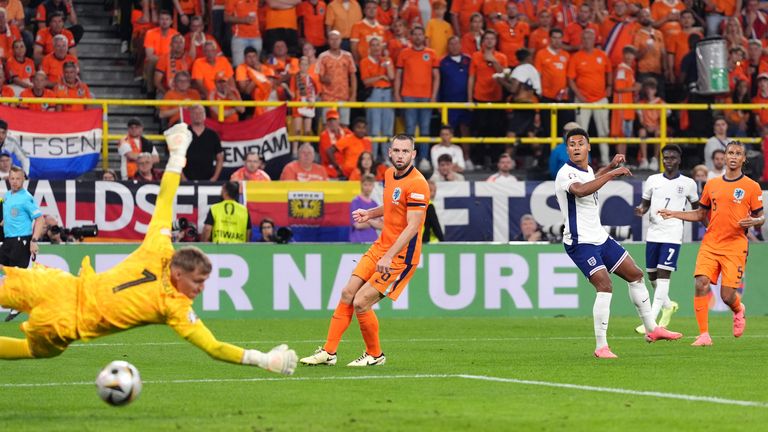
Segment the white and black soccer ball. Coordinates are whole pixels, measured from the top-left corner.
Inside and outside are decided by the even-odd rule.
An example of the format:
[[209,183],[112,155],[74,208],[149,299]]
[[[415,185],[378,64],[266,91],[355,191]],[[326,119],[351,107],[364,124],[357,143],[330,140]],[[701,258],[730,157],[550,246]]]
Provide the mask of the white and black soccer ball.
[[113,361],[100,372],[96,379],[96,384],[99,397],[107,403],[113,406],[122,406],[126,405],[138,397],[142,389],[142,383],[139,372],[136,367],[129,363],[124,361]]

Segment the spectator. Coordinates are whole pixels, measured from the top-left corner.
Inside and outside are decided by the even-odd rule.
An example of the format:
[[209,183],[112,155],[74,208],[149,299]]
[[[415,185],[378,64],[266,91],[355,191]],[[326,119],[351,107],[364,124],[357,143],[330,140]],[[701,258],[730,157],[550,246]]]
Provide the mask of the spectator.
[[725,172],[725,151],[722,149],[715,149],[711,155],[712,165],[713,165],[712,169],[708,170],[707,179],[723,176]]
[[21,31],[23,31],[25,26],[25,7],[20,0],[0,0],[0,6],[6,10],[6,17],[8,22],[14,25]]
[[[318,100],[321,87],[317,73],[310,72],[310,59],[303,55],[299,61],[298,73],[290,75],[290,91],[292,100],[297,101],[313,103]],[[301,136],[306,136],[313,135],[312,124],[317,110],[312,106],[305,107],[293,108],[292,115],[294,133]]]
[[224,22],[232,25],[231,30],[232,37],[231,41],[232,61],[235,66],[240,65],[243,61],[244,50],[250,46],[258,52],[262,52],[262,41],[259,22],[258,11],[260,2],[252,0],[227,0],[224,15]]
[[374,176],[375,180],[384,182],[384,177],[387,167],[383,164],[378,163],[374,158],[371,152],[363,151],[358,158],[356,168],[351,173],[348,180],[352,181],[359,180],[368,176]]
[[[572,54],[568,64],[568,70],[567,74],[569,85],[575,96],[575,102],[585,103],[608,104],[607,94],[611,94],[612,86],[612,65],[605,52],[595,47],[595,32],[589,28],[582,32],[582,49]],[[594,117],[598,137],[608,136],[610,123],[608,109],[580,109],[576,115],[576,122],[586,129],[589,127],[590,119]],[[607,144],[600,144],[600,153],[603,165],[607,166],[610,162],[609,148]]]
[[39,28],[38,32],[49,25],[50,18],[57,12],[63,13],[64,21],[69,23],[70,25],[67,29],[72,33],[76,44],[79,42],[84,34],[84,28],[78,24],[78,20],[75,9],[72,4],[72,0],[46,0],[37,7],[35,18]]
[[[424,27],[416,26],[411,29],[412,47],[406,48],[401,51],[398,59],[394,90],[394,98],[396,102],[435,102],[440,85],[439,60],[433,51],[425,46]],[[405,133],[412,136],[416,134],[417,125],[421,136],[429,136],[432,110],[428,108],[405,108]],[[431,167],[428,160],[429,145],[419,143],[417,156],[419,170],[426,171]]]
[[159,182],[162,177],[162,172],[153,168],[154,162],[155,164],[154,157],[151,153],[144,152],[137,155],[136,160],[137,169],[131,179],[140,183]]
[[515,163],[510,155],[506,153],[502,153],[499,157],[497,164],[498,171],[490,176],[486,181],[502,184],[511,184],[519,182],[511,172],[515,168]]
[[[63,65],[63,80],[55,86],[53,90],[56,98],[87,99],[93,99],[88,86],[78,76],[78,70],[76,64],[68,62]],[[67,104],[65,105],[57,105],[57,110],[66,112],[77,111],[84,111],[88,105],[76,104]]]
[[20,40],[13,41],[13,54],[6,62],[7,78],[11,83],[17,95],[24,89],[32,87],[32,77],[36,71],[34,61],[26,56],[26,47],[24,41]]
[[[195,89],[191,88],[191,81],[190,74],[185,71],[178,71],[174,77],[174,83],[172,89],[166,92],[163,99],[167,101],[174,100],[201,100],[200,93]],[[169,126],[176,124],[180,119],[180,112],[182,108],[178,106],[169,105],[167,106],[161,106],[159,110],[159,116],[161,120],[167,120]]]
[[757,39],[749,40],[747,62],[747,75],[751,82],[750,94],[753,95],[757,94],[758,88],[758,78],[760,74],[768,73],[768,58],[764,57],[762,41]]
[[706,28],[707,28],[706,36],[711,37],[718,36],[722,22],[725,18],[735,16],[737,3],[741,6],[741,1],[733,2],[726,0],[707,0]]
[[422,243],[432,243],[436,241],[444,241],[443,231],[441,226],[432,200],[435,198],[437,189],[437,183],[428,179],[428,183],[430,191],[430,201],[427,207],[424,225],[424,230],[422,234]]
[[335,153],[339,152],[341,155],[341,164],[334,167],[346,178],[349,178],[356,166],[361,153],[366,152],[371,152],[372,148],[370,139],[366,136],[367,132],[367,124],[365,118],[359,117],[354,120],[352,127],[352,133],[344,136],[328,149],[328,158],[331,164],[336,164],[336,158]]
[[698,183],[705,183],[708,179],[708,170],[706,166],[702,164],[695,166],[692,170],[691,174],[693,179]]
[[559,28],[564,29],[572,22],[576,21],[578,13],[575,5],[571,3],[571,0],[556,0],[549,9],[554,18],[554,26]]
[[[725,109],[724,115],[729,126],[728,135],[735,137],[747,137],[749,131],[754,125],[750,110],[734,109]],[[749,82],[746,80],[737,80],[734,91],[724,102],[728,104],[749,104],[753,102],[749,92]]]
[[480,13],[483,3],[479,1],[465,0],[453,0],[451,6],[451,21],[453,26],[454,34],[461,36],[471,31],[470,28],[470,21],[476,14],[482,16]]
[[615,67],[623,61],[623,47],[633,43],[634,36],[639,25],[628,10],[627,2],[624,0],[616,0],[613,4],[613,14],[605,10],[598,12],[598,21],[600,24],[600,34],[605,42],[604,50],[611,61],[611,65]]
[[177,34],[172,37],[171,42],[171,48],[169,53],[159,57],[154,74],[154,81],[156,92],[156,97],[160,99],[164,98],[165,93],[173,89],[174,81],[176,74],[182,71],[190,73],[194,58],[189,56],[185,51],[186,42],[184,36]]
[[[508,60],[505,54],[495,50],[497,36],[494,31],[488,30],[483,34],[482,43],[482,50],[472,54],[468,85],[468,92],[472,96],[467,101],[477,103],[502,102],[502,87],[493,76],[502,72],[508,65]],[[473,114],[473,135],[478,137],[501,136],[505,131],[505,112],[501,110],[475,110]],[[490,165],[490,159],[498,155],[500,146],[492,145],[474,145],[473,147],[482,153],[485,159],[484,163],[486,166]]]
[[664,89],[666,80],[672,83],[673,79],[673,70],[668,67],[667,50],[666,52],[664,36],[660,31],[653,28],[653,22],[647,9],[642,9],[639,15],[638,22],[641,26],[636,32],[633,44],[637,50],[637,82],[644,82],[646,78],[652,77],[657,81],[661,98],[665,96]]
[[314,163],[315,155],[314,147],[309,143],[303,143],[298,150],[298,159],[289,163],[284,167],[279,180],[288,181],[322,181],[329,180],[325,170],[321,165]]
[[205,220],[201,237],[201,241],[217,243],[245,243],[249,241],[251,236],[251,221],[248,209],[243,205],[238,202],[239,194],[239,187],[238,183],[229,181],[222,185],[221,194],[222,201],[211,206]]
[[[552,151],[549,158],[549,168],[551,179],[555,179],[559,170],[569,159],[565,139],[563,139]],[[563,130],[563,137],[570,131],[581,127],[577,122],[570,122],[565,124]]]
[[[23,90],[20,94],[20,97],[32,99],[41,98],[56,98],[55,94],[50,90],[46,88],[46,73],[42,71],[35,72],[32,82],[34,87]],[[21,103],[19,108],[35,111],[55,111],[56,109],[54,104],[46,103]]]
[[[535,103],[539,101],[542,90],[540,73],[532,64],[532,56],[529,50],[521,48],[516,54],[518,64],[510,74],[504,73],[496,75],[496,79],[509,93],[509,101],[516,103]],[[519,109],[507,113],[508,124],[507,131],[508,136],[524,136],[533,137],[541,124],[539,113],[535,110],[525,110]],[[538,143],[533,146],[538,147]]]
[[230,177],[230,181],[271,181],[271,179],[267,173],[260,168],[262,164],[259,156],[257,152],[253,151],[247,154],[244,166],[235,171]]
[[[639,138],[660,137],[660,120],[661,112],[657,109],[638,109],[638,116],[640,127],[638,133]],[[659,167],[658,145],[651,144],[651,153],[648,152],[648,146],[647,142],[643,140],[640,144],[640,152],[638,156],[639,169],[649,169],[655,172]],[[658,85],[655,79],[649,77],[644,80],[640,92],[641,98],[640,103],[656,105],[664,103],[664,100],[660,98],[657,94]]]
[[332,0],[328,6],[325,19],[326,30],[329,35],[329,46],[330,44],[330,32],[335,31],[340,38],[339,48],[345,51],[351,51],[351,43],[350,39],[353,25],[362,20],[363,16],[359,1],[341,0]]
[[279,40],[274,43],[271,55],[267,59],[266,63],[270,66],[281,83],[288,84],[292,76],[299,72],[299,68],[298,59],[289,55],[287,45],[283,40]]
[[7,150],[3,149],[4,150],[0,150],[0,180],[5,181],[8,177],[10,173],[10,170],[12,166],[12,161],[11,154]]
[[450,154],[443,154],[438,159],[437,169],[436,170],[430,179],[430,181],[437,182],[464,181],[464,176],[460,173],[455,172],[453,168],[454,164]]
[[568,24],[564,29],[563,41],[564,45],[564,49],[570,52],[574,52],[579,50],[581,46],[581,38],[583,31],[589,28],[595,32],[596,36],[596,44],[602,46],[602,38],[600,34],[598,26],[592,21],[593,17],[592,9],[587,3],[583,3],[579,8],[576,20]]
[[[552,14],[546,9],[541,9],[538,13],[538,25],[535,30],[533,30],[529,36],[528,48],[537,55],[539,51],[541,51],[550,46],[551,42],[552,31],[557,29],[559,36],[559,41],[562,42],[563,36],[563,30],[558,28],[552,28]],[[556,52],[562,48],[561,42],[555,50]]]
[[377,9],[377,21],[390,31],[392,26],[397,19],[397,11],[395,6],[394,8],[391,0],[381,0]]
[[708,170],[712,170],[714,167],[712,159],[713,152],[718,149],[725,150],[730,139],[727,136],[727,123],[724,117],[720,116],[715,117],[713,127],[714,131],[714,135],[707,140],[704,149],[704,160]]
[[765,10],[761,9],[759,0],[746,0],[746,5],[742,11],[740,20],[746,36],[751,39],[762,40],[768,33],[768,14]]
[[682,31],[681,20],[682,22],[681,13],[687,9],[681,0],[661,0],[654,1],[650,8],[650,14],[653,22],[653,26],[661,31],[668,51],[673,39]]
[[[193,16],[190,21],[190,30],[184,37],[184,45],[187,51],[186,56],[193,61],[204,56],[204,46],[207,41],[211,41],[216,45],[218,53],[221,54],[221,49],[215,37],[212,35],[205,32],[205,25],[202,16]],[[173,52],[173,46],[174,40],[171,41]],[[179,56],[174,57],[178,58]]]
[[362,20],[353,24],[350,35],[350,50],[355,62],[359,64],[360,61],[368,56],[369,46],[369,40],[376,38],[384,40],[386,34],[386,30],[381,24],[376,21],[376,15],[378,4],[376,0],[365,0],[364,16]]
[[[369,55],[360,61],[360,72],[363,85],[370,90],[370,96],[365,100],[369,102],[392,102],[392,84],[395,78],[395,72],[394,65],[391,60],[383,55],[383,44],[380,38],[372,38],[369,43]],[[393,135],[395,111],[391,108],[366,108],[366,115],[370,136],[389,137]],[[373,143],[373,154],[376,161],[387,157],[387,144],[382,146],[378,143]]]
[[[8,179],[9,188],[3,199],[3,229],[5,238],[0,248],[0,265],[4,266],[26,268],[30,263],[30,258],[34,260],[39,250],[38,241],[44,232],[45,224],[40,210],[33,197],[24,187],[25,175],[21,168],[12,166]],[[10,321],[18,315],[19,311],[11,310],[5,320]]]
[[388,40],[386,46],[394,65],[396,65],[398,61],[400,52],[404,49],[411,46],[410,40],[408,37],[406,25],[404,21],[398,18],[391,26],[391,36]]
[[672,58],[673,64],[671,68],[673,72],[674,83],[682,83],[682,78],[681,74],[682,70],[682,59],[691,51],[691,47],[689,43],[689,35],[696,34],[703,38],[703,30],[699,27],[695,27],[695,21],[693,12],[689,10],[684,10],[680,15],[680,22],[681,30],[669,36],[669,39],[665,34],[665,42],[668,55]]
[[192,21],[190,17],[195,18],[193,17],[202,15],[202,8],[201,2],[197,1],[183,0],[178,0],[174,2],[174,19],[176,27],[181,34],[188,34],[191,28]]
[[496,32],[499,51],[506,56],[508,64],[504,66],[512,67],[517,65],[518,61],[515,55],[518,50],[527,47],[527,39],[530,33],[530,28],[527,22],[520,19],[516,3],[511,2],[506,5],[506,19],[502,19],[500,14],[492,17],[493,28]]
[[[272,81],[268,78],[275,75],[270,67],[260,62],[258,53],[255,48],[251,47],[245,48],[244,62],[237,66],[235,73],[237,87],[244,99],[250,99],[254,101],[267,101],[272,91]],[[260,115],[265,111],[265,107],[255,107],[255,114]]]
[[768,126],[768,107],[768,95],[768,72],[764,72],[759,74],[757,78],[757,92],[751,103],[763,105],[763,108],[754,111],[753,114],[756,124],[758,130],[762,130],[765,126]]
[[480,50],[482,36],[484,33],[484,21],[483,16],[479,13],[471,15],[469,31],[462,33],[461,39],[462,53],[471,56]]
[[13,55],[12,46],[13,42],[17,40],[23,40],[21,33],[18,28],[7,20],[7,13],[4,8],[0,7],[0,59],[4,60]]
[[218,47],[214,42],[206,41],[204,45],[204,57],[198,59],[193,62],[192,69],[192,77],[195,81],[195,86],[203,97],[208,97],[211,92],[215,90],[215,80],[219,73],[221,72],[232,87],[234,87],[234,79],[233,81],[234,72],[232,66],[225,56],[218,56]]
[[[438,99],[442,102],[463,102],[468,100],[468,83],[471,58],[465,54],[461,53],[461,44],[458,36],[452,36],[448,42],[448,54],[439,62],[440,83]],[[469,127],[471,120],[471,114],[468,110],[458,109],[450,109],[448,113],[448,124],[457,129],[462,137],[466,137],[470,135]],[[462,158],[466,163],[466,171],[473,171],[474,167],[469,156],[469,144],[462,144],[464,154]]]
[[[562,48],[563,31],[554,27],[549,32],[549,45],[545,48],[536,51],[534,63],[535,69],[540,73],[541,87],[540,103],[560,103],[569,101],[567,74],[567,67],[570,54]],[[550,130],[551,117],[549,111],[541,111],[541,130],[546,132]],[[570,110],[558,111],[558,124],[564,125],[574,116]]]
[[740,47],[746,50],[748,45],[748,41],[744,34],[739,20],[735,17],[729,17],[726,21],[725,29],[722,36],[725,39],[728,49],[732,49],[738,47]]
[[301,0],[266,0],[266,15],[264,41],[267,47],[274,47],[277,41],[282,41],[287,45],[289,52],[295,55],[299,52],[297,7],[301,2]]
[[297,13],[299,33],[299,38],[319,50],[324,50],[327,44],[325,26],[325,17],[327,9],[327,5],[325,1],[321,0],[308,0],[300,3],[297,7]]
[[[639,89],[639,83],[636,82],[633,67],[636,54],[636,49],[632,45],[628,45],[623,48],[624,57],[624,61],[615,67],[613,103],[625,103],[630,104],[634,102],[634,95]],[[611,137],[626,138],[633,136],[634,121],[636,112],[630,108],[626,110],[611,110]],[[620,143],[617,146],[617,154],[626,154],[627,143]]]
[[[351,227],[349,241],[351,243],[371,243],[377,240],[378,234],[376,230],[382,229],[383,225],[383,218],[374,218],[362,223],[355,222],[354,218],[351,218]],[[367,174],[362,177],[360,184],[361,193],[353,199],[350,208],[350,214],[356,210],[361,209],[369,210],[380,206],[371,197],[377,179],[372,174]]]
[[158,27],[147,30],[144,39],[144,47],[145,53],[144,72],[143,77],[149,93],[155,92],[154,83],[154,74],[159,58],[170,52],[172,38],[178,33],[175,29],[171,28],[172,22],[172,17],[170,12],[164,10],[159,13]]
[[140,153],[147,153],[151,155],[153,163],[159,163],[159,155],[156,148],[150,141],[143,137],[143,124],[139,118],[134,117],[128,120],[127,124],[128,134],[119,141],[118,149],[118,153],[121,157],[121,165],[120,170],[121,178],[126,179],[132,178],[138,169],[137,160]]
[[320,162],[326,171],[328,178],[337,178],[342,173],[335,168],[342,164],[341,154],[337,152],[334,156],[333,163],[329,157],[329,149],[344,137],[352,133],[349,129],[340,125],[339,118],[339,113],[335,110],[331,109],[326,111],[325,118],[326,124],[319,138],[319,144]]
[[[329,50],[321,54],[318,58],[316,70],[322,85],[321,96],[321,101],[357,101],[357,78],[355,74],[357,69],[351,54],[341,48],[342,37],[340,32],[335,30],[328,33]],[[350,117],[349,108],[344,107],[339,110],[341,124],[345,126],[349,125]],[[332,4],[341,2],[341,0],[335,0]]]
[[260,239],[257,241],[264,242],[275,242],[275,224],[273,220],[269,218],[264,218],[260,223],[259,227],[260,235]]
[[[58,12],[54,12],[50,17],[50,25],[47,27],[38,31],[34,49],[34,62],[39,64],[44,56],[53,52],[53,41],[54,37],[61,34],[66,37],[68,44],[68,52],[77,58],[77,52],[75,46],[74,36],[68,30],[64,29],[64,18],[62,13]],[[6,30],[2,30],[3,16],[4,15],[0,14],[0,32],[4,33],[8,32],[13,33],[14,27]]]
[[52,88],[59,83],[63,76],[63,65],[66,63],[73,63],[78,66],[78,60],[73,56],[67,52],[67,41],[65,36],[61,35],[54,36],[54,51],[44,57],[39,70],[45,72],[47,79],[45,84],[46,88]]
[[431,162],[433,166],[437,166],[439,157],[444,154],[449,154],[452,158],[454,172],[463,173],[466,167],[463,151],[461,147],[452,143],[453,135],[453,129],[448,125],[443,125],[440,129],[439,134],[440,142],[431,148]]
[[[241,101],[239,92],[231,85],[232,81],[231,77],[228,78],[222,70],[216,73],[215,84],[215,88],[209,94],[209,101]],[[239,116],[245,112],[245,108],[241,105],[224,107],[223,111],[223,123],[235,123],[239,121]],[[219,114],[220,107],[215,105],[209,107],[212,119],[220,120]]]
[[116,172],[112,170],[105,170],[102,174],[101,180],[104,181],[111,181],[109,182],[117,181],[118,177]]
[[514,241],[529,242],[547,241],[548,239],[545,233],[541,229],[533,216],[529,214],[524,214],[520,220],[520,234],[512,240]]
[[[409,28],[412,28],[415,24],[423,27],[431,15],[430,8],[424,3],[417,0],[402,0],[400,4],[399,18],[404,20]],[[422,17],[421,6],[424,6],[427,11],[426,16]]]
[[427,44],[436,54],[439,58],[443,58],[447,52],[448,41],[454,34],[452,26],[444,18],[447,8],[446,2],[442,0],[438,0],[432,4],[433,12],[433,16],[429,21],[426,28],[426,36]]
[[[7,81],[5,71],[0,62],[0,84],[0,96],[5,97],[9,97],[11,98],[16,97],[16,93],[14,89],[9,85],[5,84]],[[5,103],[2,105],[9,106],[16,106],[16,104],[11,104]]]
[[189,128],[192,133],[192,141],[187,152],[187,163],[182,172],[182,180],[196,180],[217,181],[223,168],[224,152],[218,134],[205,126],[205,118],[206,120],[205,108],[200,105],[194,105],[189,108],[190,123]]

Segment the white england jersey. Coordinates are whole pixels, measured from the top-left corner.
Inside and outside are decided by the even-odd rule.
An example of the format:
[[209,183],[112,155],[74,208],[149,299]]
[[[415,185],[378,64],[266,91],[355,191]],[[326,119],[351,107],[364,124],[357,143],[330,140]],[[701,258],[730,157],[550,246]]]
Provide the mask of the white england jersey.
[[602,225],[600,218],[598,196],[597,192],[588,196],[578,197],[569,192],[570,186],[575,183],[586,183],[595,179],[594,172],[590,166],[585,171],[569,160],[558,172],[555,182],[557,200],[564,218],[564,233],[563,242],[568,245],[584,243],[598,245],[603,244],[609,237]]
[[684,211],[687,202],[695,203],[699,200],[696,184],[693,179],[679,174],[674,178],[670,179],[660,173],[651,176],[644,182],[642,198],[650,201],[649,217],[650,223],[646,238],[646,242],[682,244],[684,225],[682,220],[672,218],[665,220],[658,214],[659,210],[665,208],[676,211]]

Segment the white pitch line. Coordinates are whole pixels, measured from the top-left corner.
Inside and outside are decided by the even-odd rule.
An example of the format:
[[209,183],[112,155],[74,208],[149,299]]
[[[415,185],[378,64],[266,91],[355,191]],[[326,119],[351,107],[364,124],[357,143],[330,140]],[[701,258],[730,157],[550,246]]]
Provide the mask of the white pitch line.
[[[222,379],[192,379],[143,381],[147,384],[176,384],[269,382],[278,381],[282,382],[301,381],[352,381],[375,380],[426,379],[464,379],[471,380],[558,388],[581,391],[619,394],[681,400],[692,402],[700,402],[750,407],[768,408],[768,402],[738,400],[715,397],[627,389],[542,381],[479,375],[459,374],[416,374],[412,375],[384,375],[350,376],[307,377],[226,378]],[[0,383],[0,388],[28,388],[74,386],[93,386],[93,382],[81,382],[39,383]]]
[[[594,336],[563,336],[561,337],[510,337],[488,338],[420,338],[398,339],[384,339],[384,342],[391,343],[429,343],[452,342],[491,342],[524,341],[569,340],[594,340]],[[70,348],[104,347],[129,346],[157,346],[188,345],[188,342],[178,341],[169,341],[165,342],[134,342],[96,343],[82,342],[70,345]],[[324,343],[326,339],[307,339],[303,340],[263,340],[227,341],[233,344],[272,344],[287,343],[291,344],[300,343]],[[634,336],[613,336],[608,339],[613,340],[643,340],[641,335]],[[763,339],[768,338],[768,335],[743,335],[741,339],[756,338]],[[732,338],[732,336],[724,335],[719,336],[712,336],[712,338],[719,339]]]

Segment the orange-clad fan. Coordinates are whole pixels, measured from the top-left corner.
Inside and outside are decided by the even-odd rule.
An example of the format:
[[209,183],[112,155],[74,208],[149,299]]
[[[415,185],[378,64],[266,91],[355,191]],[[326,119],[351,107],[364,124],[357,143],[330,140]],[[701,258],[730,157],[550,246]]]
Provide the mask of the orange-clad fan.
[[[52,90],[46,88],[46,74],[42,70],[35,73],[32,79],[33,87],[25,89],[20,93],[20,97],[32,99],[35,98],[55,98],[56,96]],[[18,108],[34,111],[55,111],[56,109],[55,104],[45,103],[21,103]]]
[[35,72],[35,66],[33,60],[25,56],[26,48],[23,40],[18,40],[13,43],[13,55],[7,59],[6,66],[6,76],[11,83],[23,89],[32,87],[32,77]]
[[566,46],[566,49],[571,52],[577,51],[581,45],[581,37],[582,33],[585,29],[590,28],[594,31],[597,37],[596,44],[601,46],[603,43],[599,28],[592,20],[592,9],[587,3],[580,5],[576,21],[569,23],[564,29],[564,36],[563,41]]
[[203,49],[205,42],[208,41],[215,43],[218,49],[219,53],[221,53],[220,47],[214,36],[205,32],[203,18],[199,16],[195,16],[191,18],[190,25],[190,30],[184,37],[185,44],[184,45],[187,51],[187,55],[193,60],[204,56]]
[[73,34],[68,30],[64,28],[64,19],[63,14],[57,12],[51,15],[49,26],[38,31],[35,41],[34,58],[37,62],[41,61],[43,57],[53,51],[53,41],[54,37],[61,34],[67,38],[69,50],[69,53],[77,58],[77,52],[75,46],[75,40]]
[[325,22],[326,28],[330,31],[334,30],[338,32],[343,40],[348,41],[351,36],[352,26],[363,18],[362,11],[359,1],[341,0],[332,0],[328,5],[326,13]]
[[378,6],[376,0],[367,0],[365,4],[363,20],[354,24],[352,27],[350,37],[351,48],[350,50],[357,63],[368,55],[368,49],[369,41],[373,38],[377,38],[386,41],[386,29],[376,21],[376,12]]
[[[215,88],[209,93],[208,100],[213,101],[242,101],[239,92],[231,85],[231,78],[228,78],[224,72],[218,71],[215,77]],[[239,115],[245,112],[245,107],[241,106],[229,106],[224,108],[223,119],[223,123],[234,123],[239,121]],[[214,105],[209,107],[211,119],[219,120],[219,114],[220,108]]]
[[232,35],[231,47],[233,64],[236,66],[242,63],[244,58],[244,48],[252,47],[261,52],[262,44],[260,24],[260,13],[264,8],[259,8],[259,0],[226,0],[225,7],[225,22],[231,23],[232,27],[231,33]]
[[408,37],[406,23],[402,20],[396,20],[391,27],[392,36],[387,43],[387,50],[394,63],[397,63],[399,54],[403,49],[411,46],[410,40]]
[[609,14],[605,11],[599,13],[598,19],[600,22],[600,33],[604,42],[603,47],[611,62],[612,66],[616,66],[623,61],[623,55],[622,50],[624,46],[631,45],[634,39],[634,35],[639,25],[634,19],[628,11],[628,7],[625,0],[616,0],[613,9],[613,13]]
[[397,5],[393,5],[391,0],[381,0],[377,9],[377,13],[376,17],[377,21],[385,27],[385,28],[390,29],[396,20],[398,19],[397,14]]
[[319,138],[319,144],[318,148],[321,164],[326,171],[328,178],[338,178],[341,173],[335,168],[342,166],[342,156],[339,152],[335,153],[332,162],[329,156],[329,151],[331,147],[336,145],[339,140],[352,133],[349,129],[340,125],[338,111],[332,109],[326,111],[325,118],[325,126]]
[[154,78],[155,85],[160,96],[172,88],[175,76],[178,72],[183,71],[190,72],[193,60],[186,54],[184,37],[178,34],[172,40],[170,53],[160,57],[157,63]]
[[442,59],[448,51],[448,41],[454,34],[451,24],[444,20],[444,16],[447,9],[446,3],[441,0],[433,2],[433,12],[432,17],[427,24],[426,29],[427,45],[434,50],[437,56]]
[[[78,76],[78,69],[76,64],[70,62],[63,65],[63,78],[61,82],[55,86],[53,90],[56,98],[62,98],[85,99],[93,99],[89,89],[88,85],[81,81]],[[87,107],[86,105],[74,104],[66,104],[56,106],[58,111],[84,111]]]
[[559,29],[551,29],[550,34],[551,42],[549,46],[536,52],[534,62],[534,66],[539,72],[541,76],[542,94],[544,100],[552,102],[558,101],[559,102],[568,100],[567,66],[570,54],[562,48],[563,31]]
[[527,46],[527,39],[530,33],[530,29],[529,24],[519,18],[518,10],[515,3],[509,3],[507,6],[507,18],[503,20],[500,16],[492,18],[493,27],[497,33],[499,51],[507,57],[508,64],[511,68],[518,64],[516,55],[516,51]]
[[172,17],[168,11],[161,11],[159,15],[158,27],[147,30],[144,39],[144,56],[145,54],[143,78],[149,92],[154,92],[154,74],[158,60],[162,56],[169,53],[172,39],[178,33],[175,29],[171,28],[172,21]]
[[483,5],[483,0],[453,0],[450,11],[451,13],[451,18],[454,28],[454,32],[458,35],[462,35],[470,31],[470,20],[473,15],[477,13],[480,13]]
[[6,17],[6,13],[0,12],[0,60],[2,60],[12,56],[13,50],[13,43],[17,40],[22,40],[21,32],[19,30],[17,26],[9,22]]
[[320,48],[326,46],[325,16],[327,8],[326,2],[321,0],[310,0],[301,2],[297,7],[297,15],[299,22],[299,37],[310,43],[316,48]]
[[472,90],[470,101],[485,102],[498,102],[502,100],[502,86],[494,79],[493,75],[502,72],[508,65],[507,56],[503,53],[494,49],[496,45],[496,33],[492,31],[486,31],[483,36],[482,50],[472,54],[472,60],[470,66],[468,87]]
[[[539,12],[538,19],[538,27],[534,30],[533,30],[529,36],[528,47],[534,54],[550,45],[550,33],[552,29],[551,25],[552,23],[552,18],[551,13],[546,9],[544,9]],[[562,36],[562,30],[558,29],[561,33]]]
[[471,16],[470,21],[469,30],[461,35],[461,39],[462,53],[470,56],[479,50],[480,46],[480,42],[483,32],[484,19],[480,13],[477,13]]
[[[237,67],[235,73],[235,78],[238,89],[243,96],[249,98],[254,101],[267,101],[272,91],[272,82],[269,78],[274,76],[274,73],[270,67],[260,62],[258,53],[253,47],[247,47],[245,50],[244,62]],[[260,115],[266,110],[262,107],[255,107],[255,114]]]
[[[189,73],[185,71],[180,71],[175,75],[173,88],[164,94],[163,99],[167,101],[174,100],[201,100],[200,93],[195,89],[191,88],[191,78]],[[170,105],[160,107],[158,116],[162,119],[167,119],[169,126],[176,124],[180,118],[180,110],[179,106]]]
[[218,72],[222,72],[227,79],[232,79],[234,72],[230,63],[225,56],[218,56],[218,48],[215,43],[209,41],[204,44],[204,57],[195,60],[192,66],[192,77],[195,82],[195,86],[205,98],[215,88],[215,84],[214,80]]
[[264,28],[264,45],[267,51],[278,41],[284,41],[292,54],[299,52],[298,28],[297,7],[301,2],[301,0],[266,0]]
[[[613,103],[620,104],[629,104],[634,102],[634,94],[639,90],[639,86],[636,82],[633,66],[636,55],[636,50],[633,45],[628,45],[623,48],[624,60],[615,68]],[[611,110],[611,137],[633,137],[633,126],[635,118],[635,110],[631,109],[624,110]],[[621,143],[617,147],[618,154],[626,154],[626,144]]]
[[309,143],[304,143],[299,147],[297,160],[289,163],[284,167],[279,180],[290,181],[322,181],[329,180],[323,167],[314,162],[315,158],[315,151],[313,146]]
[[349,177],[356,167],[361,153],[372,151],[372,144],[370,139],[366,136],[367,132],[367,124],[365,118],[359,117],[352,122],[352,134],[347,134],[328,149],[329,160],[333,165],[336,161],[336,155],[338,152],[341,156],[341,165],[334,167],[340,170],[345,178]]
[[61,35],[57,35],[54,39],[54,51],[43,58],[40,68],[41,71],[45,72],[48,78],[47,87],[52,88],[59,83],[63,75],[63,67],[64,63],[71,62],[78,64],[78,61],[75,57],[68,53],[68,43],[65,36]]

